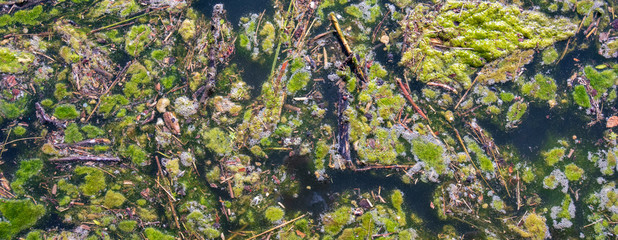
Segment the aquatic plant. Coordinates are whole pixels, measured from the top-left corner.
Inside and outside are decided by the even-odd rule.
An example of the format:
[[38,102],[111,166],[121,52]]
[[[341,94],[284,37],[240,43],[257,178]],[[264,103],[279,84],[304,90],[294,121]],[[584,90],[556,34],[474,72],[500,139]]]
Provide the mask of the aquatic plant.
[[566,176],[569,181],[577,181],[581,179],[584,173],[584,170],[573,163],[569,163],[571,164],[566,165],[564,171]]
[[282,219],[284,215],[284,211],[280,207],[270,206],[272,207],[268,207],[264,212],[264,217],[269,221],[274,223]]
[[139,25],[137,26],[132,26],[130,30],[127,34],[125,38],[125,50],[128,54],[132,56],[136,56],[140,54],[144,49],[146,45],[148,40],[152,38],[151,34],[152,30],[149,25]]
[[26,128],[25,128],[22,126],[17,126],[13,129],[13,133],[17,136],[22,136],[27,132]]
[[547,65],[548,65],[555,62],[558,58],[559,57],[558,53],[554,47],[549,47],[542,52],[542,59],[544,64]]
[[58,118],[58,119],[65,120],[75,119],[75,118],[79,117],[80,112],[77,111],[75,105],[71,104],[63,104],[57,106],[54,111],[54,116]]
[[108,208],[116,208],[122,206],[126,199],[122,194],[111,190],[108,190],[105,195],[103,204]]
[[547,165],[552,166],[563,159],[566,153],[566,149],[561,147],[559,148],[554,148],[546,152],[542,153],[543,156]]
[[43,161],[36,159],[29,160],[24,160],[20,162],[19,170],[16,171],[15,176],[13,180],[10,185],[13,190],[16,194],[21,195],[26,194],[24,186],[31,178],[39,173],[43,167]]
[[585,86],[581,85],[574,86],[574,90],[572,94],[574,99],[575,103],[581,107],[586,108],[590,108],[591,104],[590,99],[586,90]]
[[106,183],[104,173],[100,170],[96,168],[83,166],[79,166],[75,168],[75,173],[78,175],[85,175],[84,179],[84,183],[80,184],[79,188],[84,195],[89,196],[93,196],[97,195],[106,188]]
[[0,213],[2,213],[3,221],[0,221],[0,238],[7,239],[11,239],[15,235],[24,230],[34,225],[46,212],[45,207],[39,204],[35,204],[29,199],[24,200],[5,200],[0,203]]
[[33,54],[28,52],[13,50],[7,47],[0,47],[0,72],[7,73],[20,73],[26,71],[35,58]]

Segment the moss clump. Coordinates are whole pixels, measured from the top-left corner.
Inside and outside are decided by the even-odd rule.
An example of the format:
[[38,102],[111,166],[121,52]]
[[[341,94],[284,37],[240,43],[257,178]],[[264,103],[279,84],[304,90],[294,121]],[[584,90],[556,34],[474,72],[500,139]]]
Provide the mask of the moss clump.
[[565,174],[568,180],[571,181],[576,181],[580,180],[584,173],[584,170],[573,163],[569,164],[565,167]]
[[64,120],[76,119],[75,118],[79,117],[79,111],[77,111],[75,106],[72,104],[63,104],[56,107],[53,115],[59,119]]
[[137,221],[133,220],[125,220],[118,223],[118,227],[121,231],[126,232],[132,232],[135,228],[137,224]]
[[515,96],[514,94],[507,92],[501,92],[500,95],[500,99],[504,102],[512,102],[514,100]]
[[143,51],[151,36],[152,29],[147,25],[139,25],[137,26],[133,26],[127,34],[125,38],[125,50],[129,55],[133,56],[137,56]]
[[51,108],[53,106],[54,102],[50,99],[45,99],[41,101],[41,105],[47,108]]
[[129,104],[129,100],[125,97],[123,95],[117,94],[113,94],[115,95],[112,95],[101,97],[101,103],[99,109],[98,108],[99,113],[103,113],[105,117],[106,117],[110,116],[113,111],[117,110],[123,106]]
[[548,65],[556,61],[559,56],[558,53],[554,47],[550,47],[546,49],[545,49],[542,54],[542,58],[543,64]]
[[300,90],[304,88],[310,80],[311,76],[310,72],[306,71],[299,71],[295,73],[291,76],[291,77],[287,84],[287,90],[292,93],[295,93]]
[[182,23],[178,31],[179,31],[180,34],[184,41],[188,42],[192,40],[195,36],[196,32],[195,20],[185,19]]
[[612,70],[606,70],[599,73],[594,67],[590,66],[586,66],[584,69],[584,73],[586,77],[590,80],[590,86],[597,91],[597,95],[595,96],[597,99],[605,93],[609,87],[613,86],[618,79],[617,73]]
[[424,140],[418,139],[412,140],[412,151],[416,157],[420,160],[424,162],[428,167],[435,169],[438,174],[440,174],[446,169],[446,165],[443,160],[442,155],[444,151],[443,147],[437,144]]
[[572,94],[574,99],[575,103],[581,107],[586,108],[590,108],[591,104],[590,99],[587,93],[585,86],[581,85],[574,86],[574,90]]
[[119,207],[123,205],[126,199],[121,193],[115,192],[111,190],[108,190],[105,195],[103,204],[108,208],[115,208]]
[[42,236],[42,230],[35,230],[28,233],[25,239],[28,240],[44,240],[44,238]]
[[172,240],[176,239],[172,236],[164,233],[154,228],[150,227],[144,230],[144,234],[145,234],[147,239],[152,240]]
[[[521,11],[518,5],[505,5],[501,3],[488,2],[474,3],[467,1],[448,1],[435,15],[427,14],[427,9],[420,7],[415,8],[415,13],[420,19],[413,24],[420,24],[421,34],[409,34],[415,38],[408,40],[418,45],[410,47],[408,51],[403,53],[401,62],[409,68],[414,69],[417,64],[414,59],[426,58],[420,63],[418,75],[419,80],[423,82],[434,81],[446,83],[456,82],[466,88],[470,86],[471,82],[469,75],[474,72],[474,68],[482,66],[486,63],[508,55],[517,50],[530,49],[539,47],[543,48],[574,35],[577,26],[565,18],[550,18],[542,13],[535,11]],[[446,46],[447,49],[437,47],[436,45]],[[440,29],[440,34],[435,33],[436,29]]]
[[73,94],[69,92],[68,93],[66,84],[62,83],[56,83],[55,87],[54,96],[57,100],[61,100],[64,98],[72,95]]
[[31,200],[3,200],[0,204],[0,212],[4,220],[0,220],[0,239],[11,239],[16,234],[34,225],[45,213],[45,207],[42,205],[34,204]]
[[524,225],[526,229],[528,234],[524,235],[523,233],[521,237],[526,237],[531,238],[536,240],[540,240],[545,239],[548,229],[547,225],[545,223],[545,218],[534,213],[530,213],[524,220]]
[[541,74],[536,74],[533,81],[527,82],[522,85],[521,88],[523,94],[542,100],[551,100],[555,98],[557,87],[556,83],[553,79],[548,77]]
[[232,142],[228,134],[219,128],[213,128],[202,132],[203,138],[206,143],[206,147],[219,155],[225,155],[229,154],[232,150]]
[[75,168],[75,173],[78,175],[86,175],[84,179],[86,181],[78,187],[84,195],[89,196],[93,196],[98,194],[98,193],[106,188],[106,183],[104,173],[100,170],[96,168],[83,166],[79,166]]
[[351,211],[350,207],[343,206],[339,208],[334,212],[326,214],[322,216],[322,222],[324,225],[324,230],[327,234],[331,235],[335,235],[341,231],[346,224],[350,221],[351,217]]
[[531,183],[535,178],[535,175],[530,168],[526,168],[523,173],[522,178],[523,181],[527,183]]
[[130,158],[133,163],[140,166],[146,165],[148,158],[148,153],[146,152],[140,147],[134,144],[132,144],[126,149],[125,154],[128,158]]
[[278,221],[282,219],[284,215],[284,210],[279,207],[274,206],[270,206],[272,207],[269,207],[265,210],[264,215],[267,220],[273,223]]
[[14,103],[9,103],[2,99],[0,99],[0,116],[1,116],[7,119],[15,119],[20,117],[25,111],[25,109],[21,108],[18,104]]
[[528,106],[526,102],[517,102],[513,103],[509,108],[509,109],[507,113],[507,120],[509,123],[512,122],[519,122],[523,116],[526,112]]
[[275,41],[275,26],[270,22],[266,22],[262,27],[259,33],[260,36],[263,37],[261,47],[263,51],[269,54],[271,54],[272,53]]
[[30,160],[20,161],[20,167],[15,174],[15,178],[11,184],[11,187],[17,195],[22,195],[26,193],[23,186],[30,178],[39,173],[43,166],[43,162],[38,159],[34,159]]
[[90,138],[95,138],[104,135],[105,133],[103,130],[95,126],[89,124],[87,125],[82,127],[81,130],[86,133],[87,137]]
[[19,125],[15,127],[14,127],[12,131],[16,136],[23,136],[26,132],[27,130],[23,126],[19,126]]
[[73,143],[78,142],[83,140],[83,136],[81,132],[80,133],[79,128],[76,123],[72,123],[68,125],[65,131],[65,137],[64,141],[67,143]]
[[401,212],[402,211],[403,197],[403,193],[399,190],[394,190],[390,197],[392,206],[397,210]]
[[34,61],[35,57],[33,54],[26,52],[16,50],[12,50],[6,47],[0,47],[0,72],[12,74],[16,73],[20,73],[25,71],[29,69],[30,64]]
[[562,160],[565,155],[565,153],[566,149],[562,148],[554,148],[547,152],[542,153],[543,156],[545,161],[548,166],[552,166],[558,162]]

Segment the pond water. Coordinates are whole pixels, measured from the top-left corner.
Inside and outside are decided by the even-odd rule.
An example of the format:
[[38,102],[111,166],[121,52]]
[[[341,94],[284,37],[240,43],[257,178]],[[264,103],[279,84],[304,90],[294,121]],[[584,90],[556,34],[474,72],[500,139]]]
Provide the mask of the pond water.
[[618,198],[617,181],[618,137],[610,123],[618,121],[618,63],[614,55],[618,50],[618,22],[613,1],[485,1],[309,0],[150,1],[143,6],[132,0],[102,1],[70,1],[53,4],[33,2],[15,6],[18,12],[0,8],[0,34],[5,40],[0,43],[0,120],[2,147],[0,162],[0,239],[43,239],[65,237],[80,239],[336,239],[476,239],[561,238],[610,239],[618,237]]

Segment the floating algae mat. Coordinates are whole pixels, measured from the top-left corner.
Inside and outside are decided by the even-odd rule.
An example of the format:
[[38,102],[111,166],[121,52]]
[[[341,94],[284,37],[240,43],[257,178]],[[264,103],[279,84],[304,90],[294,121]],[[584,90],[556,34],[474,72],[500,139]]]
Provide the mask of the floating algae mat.
[[616,239],[618,235],[618,191],[617,187],[618,131],[618,3],[612,0],[504,0],[500,1],[328,0],[108,0],[0,1],[0,239],[547,239]]

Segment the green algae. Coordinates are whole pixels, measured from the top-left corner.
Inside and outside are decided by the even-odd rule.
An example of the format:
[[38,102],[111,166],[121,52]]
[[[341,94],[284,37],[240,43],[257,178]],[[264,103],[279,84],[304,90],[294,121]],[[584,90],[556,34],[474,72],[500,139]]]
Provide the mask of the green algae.
[[[476,68],[496,59],[507,56],[516,50],[550,46],[554,42],[568,38],[574,34],[575,26],[566,19],[552,19],[539,12],[531,11],[521,11],[515,6],[504,6],[499,3],[493,3],[483,2],[477,5],[472,3],[460,1],[450,1],[436,14],[435,21],[430,21],[431,24],[421,26],[422,34],[416,39],[412,39],[418,46],[404,53],[401,62],[411,68],[416,65],[413,59],[424,59],[420,64],[420,69],[418,73],[419,80],[424,82],[435,81],[448,83],[455,82],[464,87],[469,87],[471,83],[469,76]],[[441,28],[440,34],[436,34],[435,28]]]
[[525,102],[515,102],[509,107],[506,118],[507,122],[507,127],[514,127],[519,123],[526,112],[529,105]]
[[54,116],[58,118],[58,119],[65,120],[74,119],[78,117],[79,117],[80,112],[76,109],[75,105],[71,104],[61,104],[63,105],[58,105],[54,110]]
[[298,71],[291,76],[289,81],[288,82],[287,86],[287,90],[291,92],[291,93],[295,93],[300,90],[306,87],[306,86],[309,82],[311,80],[311,76],[310,72],[306,71]]
[[586,77],[590,80],[590,86],[597,91],[597,99],[601,95],[606,92],[609,87],[613,86],[618,79],[618,75],[612,70],[606,70],[599,73],[594,67],[590,66],[586,66],[584,69],[584,73]]
[[23,230],[32,227],[46,212],[44,205],[34,204],[31,200],[5,200],[0,203],[0,213],[2,213],[3,221],[0,221],[0,238],[9,239]]
[[566,176],[569,181],[579,181],[582,177],[584,173],[584,170],[573,163],[572,163],[565,166],[565,170],[564,171]]
[[133,144],[129,146],[128,146],[124,153],[133,163],[139,166],[147,165],[148,161],[148,153],[145,151],[140,147],[137,145]]
[[186,41],[190,41],[194,38],[196,34],[196,30],[195,21],[189,19],[185,19],[182,23],[178,31],[185,42]]
[[34,61],[35,57],[32,53],[20,51],[13,50],[9,48],[5,47],[0,47],[0,72],[7,73],[20,73],[25,71],[29,68],[30,64]]
[[22,126],[15,126],[17,127],[13,128],[12,132],[17,136],[23,136],[27,131],[27,129]]
[[103,171],[92,167],[79,166],[75,168],[75,173],[78,175],[85,175],[84,179],[84,183],[80,184],[79,188],[82,193],[87,196],[93,196],[97,195],[106,188],[106,182],[105,177]]
[[108,190],[105,195],[103,204],[108,208],[114,208],[121,207],[124,203],[126,199],[121,193],[115,192],[111,190]]
[[446,164],[442,156],[444,151],[443,147],[432,142],[424,140],[419,139],[417,140],[413,140],[412,145],[412,152],[417,156],[419,160],[423,161],[428,167],[433,168],[440,174],[446,169]]
[[118,227],[121,231],[126,232],[130,232],[134,231],[134,230],[137,225],[137,221],[133,220],[125,220],[118,223]]
[[154,228],[150,227],[144,229],[144,233],[147,239],[152,240],[172,240],[176,238],[172,237],[174,236],[168,235]]
[[535,213],[531,213],[524,218],[524,225],[525,229],[520,229],[519,227],[510,225],[510,228],[515,230],[521,237],[534,239],[537,240],[545,239],[548,233],[548,228],[545,223],[546,219],[543,217]]
[[20,162],[19,170],[16,171],[15,176],[13,180],[10,185],[14,192],[19,195],[23,195],[26,194],[26,190],[24,189],[24,185],[33,177],[41,171],[43,167],[43,161],[36,159],[29,160],[25,160]]
[[543,64],[548,65],[553,63],[557,60],[559,56],[558,53],[554,47],[549,47],[542,52],[542,58]]
[[522,93],[528,96],[541,100],[549,101],[550,100],[555,100],[557,87],[556,83],[553,79],[548,77],[541,74],[536,74],[533,81],[525,82],[521,87]]
[[274,223],[280,220],[284,217],[284,211],[280,207],[270,206],[272,207],[268,207],[264,212],[264,217],[269,221]]
[[[418,4],[422,16],[443,15],[437,21],[461,13],[464,22],[454,22],[446,28],[471,28],[456,37],[432,19],[420,24],[398,24],[414,6],[404,7],[404,1],[393,1],[401,10],[379,1],[352,3],[344,0],[321,2],[317,16],[327,9],[334,11],[353,50],[361,59],[369,81],[364,82],[342,63],[345,59],[326,37],[304,46],[293,26],[308,32],[300,37],[310,39],[327,25],[326,19],[316,18],[301,24],[304,15],[286,14],[278,1],[275,16],[250,14],[239,28],[225,25],[219,38],[214,38],[210,22],[181,4],[160,9],[151,7],[131,24],[149,27],[151,31],[142,48],[133,55],[127,49],[131,25],[87,34],[94,29],[121,21],[141,7],[133,1],[93,2],[91,11],[84,11],[86,18],[109,8],[109,15],[93,21],[68,14],[51,26],[50,51],[38,50],[61,63],[52,64],[37,54],[31,71],[38,71],[40,64],[50,64],[59,79],[34,83],[36,93],[14,103],[9,91],[4,91],[2,101],[11,108],[1,114],[11,130],[28,123],[28,136],[45,136],[46,140],[27,141],[52,157],[73,156],[73,148],[53,147],[57,144],[76,142],[80,138],[108,138],[112,144],[79,147],[79,154],[121,156],[121,163],[96,163],[92,169],[103,171],[103,186],[106,177],[113,182],[90,195],[82,187],[90,174],[63,176],[75,166],[92,164],[79,162],[59,165],[52,173],[46,169],[42,189],[28,186],[43,181],[38,177],[26,184],[25,193],[44,204],[62,220],[61,226],[90,226],[89,238],[155,238],[230,237],[229,231],[239,232],[234,226],[246,226],[247,238],[304,212],[288,205],[289,198],[301,201],[313,186],[313,174],[320,183],[328,183],[336,168],[339,129],[332,116],[335,95],[330,97],[334,75],[346,83],[349,105],[341,119],[350,122],[350,147],[353,158],[347,165],[356,165],[358,171],[370,171],[371,177],[393,176],[413,184],[431,181],[440,189],[461,184],[472,191],[435,192],[433,211],[450,220],[465,219],[467,225],[484,228],[477,237],[492,239],[525,237],[544,238],[533,235],[538,227],[525,224],[532,214],[542,219],[544,233],[552,232],[556,239],[571,233],[548,228],[545,219],[556,202],[549,203],[547,190],[539,190],[547,170],[544,162],[528,161],[518,146],[500,146],[501,155],[496,155],[467,127],[475,118],[495,136],[522,123],[528,130],[527,107],[534,102],[556,101],[567,105],[567,93],[561,93],[563,80],[551,65],[541,66],[545,75],[536,79],[523,70],[532,59],[533,53],[555,43],[542,36],[539,47],[526,45],[536,29],[547,30],[545,26],[507,31],[491,20],[497,4],[480,2],[477,10],[468,3],[448,2],[442,7]],[[328,209],[316,218],[304,218],[272,232],[271,238],[292,239],[361,239],[374,237],[382,239],[434,238],[438,231],[441,237],[460,237],[461,229],[448,226],[436,231],[426,230],[433,220],[415,221],[414,206],[403,201],[403,192],[396,190],[386,193],[383,185],[382,196],[356,193],[328,203]],[[457,93],[435,85],[419,88],[415,78],[408,77],[411,97],[429,118],[424,119],[407,103],[394,79],[402,77],[391,62],[382,62],[381,46],[373,49],[372,34],[391,37],[383,51],[402,54],[416,63],[440,59],[448,75],[422,80],[456,87]],[[589,149],[589,139],[576,132],[582,143],[575,148],[573,160],[587,176],[571,181],[568,163],[559,161],[553,166],[564,171],[574,191],[583,186],[591,186],[578,192],[580,198],[598,190],[600,184],[582,185],[600,171],[606,178],[615,172],[604,149],[598,151],[599,159],[584,163],[579,160]],[[48,113],[58,105],[73,104],[83,118],[96,109],[90,121],[73,123],[78,117],[70,118],[65,133],[24,114],[33,112],[33,101],[40,101]],[[267,22],[273,24],[275,36],[281,34],[281,51],[269,48],[278,55],[269,79],[259,86],[252,67],[268,62],[268,34],[259,34]],[[248,49],[254,59],[248,64],[235,58],[228,64],[225,54],[218,55],[213,68],[207,52],[220,39],[232,41],[237,36],[238,55],[245,56]],[[113,88],[88,66],[97,66],[116,76],[127,56],[135,62]],[[414,48],[405,46],[412,29],[426,35],[428,56],[412,55]],[[514,3],[500,6],[509,10],[502,21],[519,11],[514,23],[527,17],[536,18],[531,26],[544,19]],[[582,234],[612,232],[611,224],[599,217],[583,219],[587,224],[602,220],[582,230]],[[173,111],[179,117],[181,134],[173,135],[165,124],[162,112]],[[275,221],[259,221],[266,208],[277,207],[277,201],[286,206],[283,216]],[[458,110],[452,107],[470,85],[461,84],[481,67],[476,84]],[[197,92],[216,70],[222,70],[216,74],[215,87],[203,102]],[[492,34],[522,33],[516,41],[525,42],[513,49]],[[125,204],[113,207],[105,201],[110,192],[123,195]],[[338,209],[345,209],[339,228],[323,216],[332,216]],[[160,98],[179,102],[160,111],[153,106]],[[294,167],[313,157],[314,169],[297,171]],[[19,40],[31,36],[23,35],[9,48],[29,52],[37,47],[21,48]],[[489,50],[456,42],[476,34],[472,42]],[[50,237],[72,236],[70,231],[51,230]],[[612,84],[593,101],[610,105],[601,98],[613,90]],[[594,202],[592,211],[608,213],[604,204]],[[555,189],[561,180],[552,174],[546,178]],[[522,204],[515,207],[515,190],[521,188]],[[520,141],[519,131],[506,132],[516,143]],[[104,66],[97,59],[108,55],[114,60]],[[458,131],[466,141],[461,147],[453,134]],[[412,65],[403,70],[409,73],[424,66]],[[567,109],[553,108],[552,114],[563,115]],[[371,200],[372,207],[359,206],[363,199]],[[40,201],[43,192],[56,201]],[[598,31],[608,25],[603,14]],[[190,21],[194,23],[189,32],[181,27]],[[277,161],[278,156],[286,156],[284,168]],[[183,153],[192,154],[191,161],[183,162]],[[51,193],[55,180],[59,186],[56,195]],[[157,158],[161,164],[144,167]],[[290,13],[306,7],[294,5]],[[322,68],[323,57],[331,69]],[[613,115],[606,106],[603,116]],[[460,198],[448,203],[451,194]],[[277,64],[290,60],[287,68]],[[611,135],[607,135],[606,145],[611,145]],[[299,111],[289,111],[288,106],[298,107]],[[59,90],[56,99],[50,95],[55,90]],[[238,31],[238,35],[224,33],[231,30]],[[18,80],[31,72],[29,67]],[[124,47],[128,54],[116,52]],[[309,178],[301,172],[313,172]],[[480,217],[493,223],[477,221]],[[465,155],[466,146],[471,159]]]
[[588,94],[584,85],[578,85],[574,87],[574,90],[572,94],[574,100],[577,105],[584,108],[590,108],[591,106],[590,98]]
[[548,166],[552,166],[554,165],[563,159],[566,154],[566,149],[564,148],[554,148],[550,150],[541,154],[543,155],[545,161]]
[[14,119],[18,118],[24,114],[26,109],[22,108],[20,108],[21,103],[11,103],[7,102],[4,100],[0,99],[0,115],[5,118],[8,119]]
[[65,139],[64,139],[66,143],[73,143],[78,142],[83,140],[83,134],[79,131],[79,127],[74,123],[72,123],[68,125],[65,131]]
[[261,28],[258,34],[262,37],[261,46],[262,51],[266,52],[266,53],[270,54],[273,52],[273,48],[275,44],[275,26],[270,22],[266,22]]
[[132,26],[130,30],[127,34],[125,38],[125,50],[128,54],[132,56],[136,56],[140,54],[144,49],[148,42],[147,41],[152,38],[151,34],[152,30],[148,25],[139,25],[137,26]]

